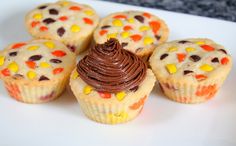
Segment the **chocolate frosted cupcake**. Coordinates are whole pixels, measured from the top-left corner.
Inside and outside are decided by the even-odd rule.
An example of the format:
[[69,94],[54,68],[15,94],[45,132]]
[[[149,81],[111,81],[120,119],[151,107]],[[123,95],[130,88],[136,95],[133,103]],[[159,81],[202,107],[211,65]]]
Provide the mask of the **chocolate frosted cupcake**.
[[149,56],[153,51],[156,46],[164,42],[168,39],[169,32],[168,28],[166,24],[163,20],[152,14],[146,12],[138,11],[125,11],[123,12],[119,12],[111,14],[102,19],[94,33],[94,39],[96,43],[102,43],[106,42],[110,38],[114,38],[118,39],[121,44],[122,44],[123,48],[132,52],[141,57],[145,60],[147,60]]
[[71,50],[77,54],[81,52],[87,48],[91,40],[92,36],[94,30],[98,24],[99,20],[99,16],[97,14],[94,9],[87,5],[77,3],[68,1],[59,1],[55,3],[49,3],[43,4],[34,9],[27,14],[26,19],[26,26],[28,30],[33,37],[44,39],[49,39],[58,40],[62,42],[68,46]]
[[60,95],[63,91],[67,82],[68,82],[69,76],[76,63],[76,58],[75,54],[68,50],[65,45],[60,42],[56,41],[46,40],[32,40],[34,41],[16,43],[8,46],[7,48],[0,53],[0,77],[3,81],[6,88],[10,96],[11,96],[17,100],[28,103],[40,103],[47,102],[54,99]]
[[72,73],[70,81],[70,85],[72,90],[78,101],[84,113],[91,119],[101,123],[113,124],[122,123],[130,120],[136,117],[141,111],[146,100],[154,85],[155,81],[155,77],[151,70],[147,68],[146,64],[138,57],[132,53],[121,48],[122,47],[116,39],[111,39],[103,44],[98,44],[91,48],[89,54],[82,59],[78,64],[76,69]]
[[232,61],[231,57],[222,46],[209,39],[184,39],[186,40],[181,40],[169,42],[157,47],[150,59],[150,64],[166,96],[171,99],[178,102],[185,103],[198,103],[203,102],[213,97],[219,89],[223,83],[230,71],[232,67]]

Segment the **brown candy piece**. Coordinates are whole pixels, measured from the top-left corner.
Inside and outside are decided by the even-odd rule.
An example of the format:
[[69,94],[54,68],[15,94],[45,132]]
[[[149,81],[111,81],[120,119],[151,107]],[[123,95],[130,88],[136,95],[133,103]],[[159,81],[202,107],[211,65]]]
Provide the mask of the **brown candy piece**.
[[127,42],[123,42],[121,45],[123,46],[121,47],[124,47],[128,45],[128,43]]
[[10,56],[12,57],[17,56],[17,52],[10,52],[9,55]]
[[160,57],[160,61],[161,60],[165,59],[168,55],[166,52],[164,55],[163,53]]
[[223,49],[219,49],[218,51],[220,51],[224,53],[225,54],[227,54],[227,51]]
[[156,40],[158,40],[159,41],[161,37],[162,36],[156,35],[155,36]]
[[43,6],[39,6],[38,9],[44,9],[48,7],[45,5],[41,5]]
[[43,20],[43,23],[48,24],[55,23],[53,22],[57,21],[51,18],[47,18]]
[[191,55],[190,57],[190,61],[191,60],[194,62],[196,62],[200,60],[202,58],[200,56],[196,55]]
[[41,77],[40,75],[39,81],[49,80],[49,78],[43,75]]
[[106,29],[112,26],[108,25],[105,25],[100,28],[102,29]]
[[65,31],[64,27],[60,27],[59,29],[58,27],[57,34],[61,37],[64,35]]
[[135,50],[136,53],[141,51],[142,49],[143,51],[143,47],[140,47]]
[[177,42],[181,44],[190,43],[190,41],[182,40]]
[[194,72],[190,70],[184,70],[184,75],[186,75]]
[[49,14],[54,15],[58,15],[59,14],[58,10],[54,9],[49,9]]
[[140,15],[137,15],[133,17],[135,18],[135,19],[142,23],[144,22],[144,17]]
[[130,91],[135,92],[138,90],[139,86],[136,86],[132,88],[131,87]]
[[37,61],[41,59],[42,57],[42,55],[34,55],[32,56],[27,60],[32,61]]
[[58,63],[56,64],[63,62],[61,60],[57,59],[50,59],[50,62],[54,63]]
[[216,57],[212,59],[211,62],[215,63],[219,63],[219,59]]

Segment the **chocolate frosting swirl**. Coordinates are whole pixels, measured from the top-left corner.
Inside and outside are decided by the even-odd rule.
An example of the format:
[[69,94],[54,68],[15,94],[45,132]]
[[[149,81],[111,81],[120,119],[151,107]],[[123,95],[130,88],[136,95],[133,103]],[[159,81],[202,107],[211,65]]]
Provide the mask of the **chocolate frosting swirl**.
[[105,92],[116,93],[120,91],[127,90],[131,89],[139,85],[144,79],[146,75],[147,66],[139,57],[128,51],[123,49],[117,39],[111,39],[103,44],[97,44],[89,50],[89,54],[84,57],[77,65],[77,70],[81,77],[83,81],[84,81],[89,85],[95,88],[96,91]]

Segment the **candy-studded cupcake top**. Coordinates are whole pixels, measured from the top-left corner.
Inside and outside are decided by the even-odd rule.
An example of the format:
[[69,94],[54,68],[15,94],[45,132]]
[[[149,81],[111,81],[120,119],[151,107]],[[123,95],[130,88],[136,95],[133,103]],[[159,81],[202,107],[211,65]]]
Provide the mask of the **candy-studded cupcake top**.
[[98,91],[114,93],[125,90],[129,90],[133,88],[138,87],[139,85],[145,78],[147,68],[145,63],[138,57],[132,53],[123,49],[122,48],[117,39],[110,39],[103,44],[98,44],[91,48],[90,52],[78,63],[77,67],[77,71],[82,79],[89,85],[96,89]]
[[27,27],[33,36],[39,38],[54,39],[59,40],[63,42],[65,41],[70,44],[70,37],[73,45],[73,41],[77,40],[80,38],[89,34],[94,30],[98,23],[99,19],[98,15],[96,13],[90,6],[68,1],[58,1],[60,2],[53,3],[49,3],[41,5],[34,9],[35,10],[30,11],[26,17],[26,23]]
[[147,54],[153,53],[152,52],[156,45],[157,45],[166,41],[167,40],[169,31],[166,25],[162,20],[155,16],[146,12],[136,11],[127,11],[125,12],[121,12],[112,14],[104,18],[100,23],[94,34],[94,40],[98,43],[102,43],[106,42],[108,38],[114,38],[118,39],[124,48],[125,49],[130,51],[140,56],[149,55]]
[[175,79],[182,79],[188,81],[194,81],[199,82],[213,80],[215,76],[219,76],[231,68],[232,62],[231,57],[227,53],[223,46],[219,45],[212,41],[208,39],[187,39],[185,40],[175,41],[163,44],[156,49],[150,59],[150,63],[153,69],[158,75],[161,78],[170,79],[174,78]]
[[66,46],[59,42],[50,40],[33,40],[35,41],[17,43],[10,45],[4,50],[0,54],[0,75],[2,78],[7,77],[11,77],[15,79],[21,79],[41,81],[57,79],[63,77],[71,71],[75,64],[75,55],[66,48]]

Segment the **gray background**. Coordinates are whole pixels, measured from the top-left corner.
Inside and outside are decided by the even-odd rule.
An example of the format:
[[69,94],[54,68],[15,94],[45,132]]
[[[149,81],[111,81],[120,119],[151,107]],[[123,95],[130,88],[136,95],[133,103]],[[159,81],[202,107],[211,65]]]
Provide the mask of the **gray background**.
[[236,0],[104,0],[106,1],[110,1],[140,6],[147,7],[155,8],[172,11],[178,12],[187,13],[195,15],[205,16],[225,20],[232,21],[236,22]]

